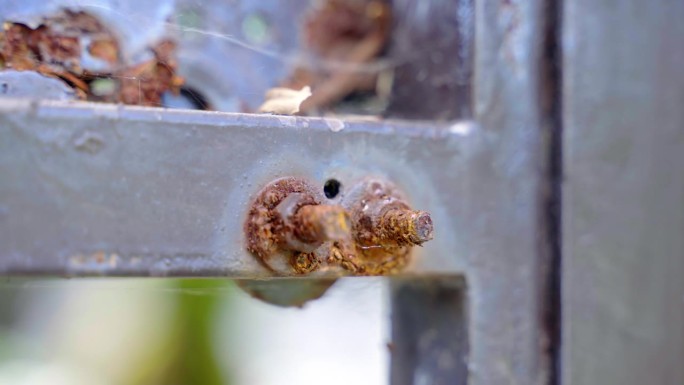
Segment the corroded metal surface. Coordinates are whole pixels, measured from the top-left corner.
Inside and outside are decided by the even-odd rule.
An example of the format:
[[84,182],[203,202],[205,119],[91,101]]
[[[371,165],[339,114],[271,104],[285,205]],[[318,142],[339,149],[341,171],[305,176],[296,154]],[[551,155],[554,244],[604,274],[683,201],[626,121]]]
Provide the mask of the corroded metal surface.
[[297,229],[292,222],[296,213],[305,207],[319,207],[321,202],[320,194],[302,179],[284,177],[270,183],[261,190],[249,207],[244,229],[246,242],[246,248],[269,268],[275,272],[285,275],[290,271],[289,261],[296,256],[290,253],[310,253],[323,242],[319,239],[303,239],[295,233]]
[[[322,189],[302,178],[284,177],[271,182],[262,189],[250,206],[244,228],[247,249],[276,275],[286,276],[316,273],[367,275],[385,275],[400,273],[409,262],[412,246],[419,246],[432,239],[433,225],[430,215],[424,211],[412,210],[394,185],[376,178],[350,183],[349,192],[338,192],[339,201],[325,194],[325,183]],[[324,194],[327,200],[324,204]]]
[[349,255],[343,266],[354,274],[383,275],[396,274],[404,270],[410,262],[412,249],[432,239],[433,225],[430,215],[423,211],[412,210],[404,194],[391,182],[377,178],[365,178],[352,184],[343,192],[340,203],[349,211],[353,228],[353,248],[345,254],[344,248],[340,248],[340,258]]

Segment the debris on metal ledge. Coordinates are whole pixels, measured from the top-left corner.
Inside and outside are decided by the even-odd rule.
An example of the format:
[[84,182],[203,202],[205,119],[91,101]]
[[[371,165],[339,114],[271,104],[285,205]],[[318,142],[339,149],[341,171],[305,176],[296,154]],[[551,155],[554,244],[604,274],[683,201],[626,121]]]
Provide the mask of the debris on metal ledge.
[[312,95],[310,86],[305,86],[299,91],[287,88],[281,87],[272,88],[266,92],[264,103],[260,106],[259,111],[261,113],[268,113],[280,115],[292,115],[299,112],[301,104]]
[[83,100],[151,106],[160,106],[162,94],[169,92],[178,94],[185,80],[176,74],[178,65],[175,59],[176,44],[169,40],[160,41],[149,48],[151,58],[141,63],[128,63],[123,56],[117,36],[106,26],[95,17],[85,12],[76,12],[65,10],[44,19],[35,29],[17,22],[5,22],[0,37],[0,70],[32,71],[61,80],[74,89],[77,97]]

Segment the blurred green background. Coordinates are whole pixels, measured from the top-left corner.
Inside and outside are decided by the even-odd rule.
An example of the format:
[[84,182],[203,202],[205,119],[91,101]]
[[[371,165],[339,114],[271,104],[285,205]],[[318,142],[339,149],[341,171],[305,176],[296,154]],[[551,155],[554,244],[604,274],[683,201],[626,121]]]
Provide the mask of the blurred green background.
[[[125,279],[99,278],[71,280],[11,280],[0,283],[0,384],[137,385],[231,384],[375,384],[387,382],[388,354],[388,319],[385,281],[377,278],[340,280],[320,299],[309,302],[302,307],[278,307],[253,299],[230,280],[206,279]],[[292,288],[277,283],[275,291],[281,295]]]

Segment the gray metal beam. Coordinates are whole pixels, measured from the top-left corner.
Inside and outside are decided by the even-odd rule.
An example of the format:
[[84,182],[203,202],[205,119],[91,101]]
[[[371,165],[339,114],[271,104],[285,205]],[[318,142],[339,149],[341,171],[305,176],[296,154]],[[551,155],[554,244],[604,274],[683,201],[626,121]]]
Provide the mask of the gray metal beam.
[[[490,235],[487,226],[468,223],[463,189],[484,178],[475,170],[487,166],[480,157],[492,155],[487,134],[470,123],[455,123],[445,130],[404,123],[354,122],[326,119],[166,110],[60,102],[38,102],[5,99],[0,106],[0,271],[4,274],[129,275],[198,275],[254,277],[268,274],[244,248],[242,227],[247,209],[256,192],[270,180],[285,176],[303,176],[322,185],[327,178],[335,177],[345,185],[366,175],[384,175],[406,190],[414,207],[434,211],[434,223],[443,235],[419,251],[413,271],[464,272],[469,241]],[[457,174],[444,173],[445,169],[458,170]]]
[[663,0],[651,1],[630,0],[616,1],[564,0],[563,39],[563,106],[565,184],[563,191],[563,297],[562,382],[569,385],[620,384],[684,384],[684,197],[684,2]]

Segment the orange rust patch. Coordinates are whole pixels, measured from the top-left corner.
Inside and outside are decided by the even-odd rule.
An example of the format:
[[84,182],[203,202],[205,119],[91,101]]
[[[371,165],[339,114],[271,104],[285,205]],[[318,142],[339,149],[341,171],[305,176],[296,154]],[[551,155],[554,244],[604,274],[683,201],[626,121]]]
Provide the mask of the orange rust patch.
[[293,253],[290,262],[292,267],[297,274],[304,275],[308,274],[316,270],[321,266],[321,262],[314,253]]

